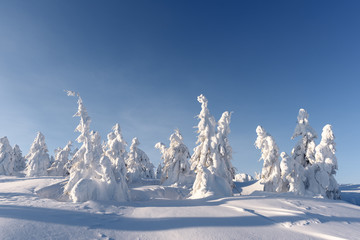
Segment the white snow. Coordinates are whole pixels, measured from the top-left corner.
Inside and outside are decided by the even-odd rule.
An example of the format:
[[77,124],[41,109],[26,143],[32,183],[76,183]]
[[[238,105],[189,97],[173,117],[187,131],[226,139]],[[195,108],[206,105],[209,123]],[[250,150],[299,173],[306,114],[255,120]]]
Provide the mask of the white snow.
[[[81,203],[73,203],[62,196],[62,189],[66,180],[62,177],[41,177],[23,178],[11,176],[0,176],[0,239],[7,239],[150,239],[328,239],[359,239],[360,233],[360,207],[343,201],[314,198],[299,197],[291,193],[271,193],[259,191],[262,186],[257,182],[236,183],[236,187],[241,193],[235,193],[232,197],[189,200],[184,198],[188,192],[182,188],[166,187],[156,185],[130,186],[132,201],[120,203],[113,201],[89,201]],[[350,194],[360,202],[360,185],[346,185],[341,188],[344,195]],[[150,184],[157,183],[153,179]]]

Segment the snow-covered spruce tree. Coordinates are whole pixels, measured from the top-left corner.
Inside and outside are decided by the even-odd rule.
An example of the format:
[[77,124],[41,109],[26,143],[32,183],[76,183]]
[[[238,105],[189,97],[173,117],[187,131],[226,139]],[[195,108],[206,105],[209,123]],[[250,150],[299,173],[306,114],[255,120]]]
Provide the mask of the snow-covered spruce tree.
[[106,156],[110,159],[112,166],[113,171],[115,175],[115,179],[117,183],[120,188],[122,193],[126,195],[125,198],[130,199],[128,187],[126,180],[126,176],[127,170],[125,164],[125,159],[127,154],[126,149],[127,144],[123,138],[119,124],[117,124],[112,128],[113,132],[109,133],[107,137],[108,139],[106,146]]
[[278,147],[273,138],[270,134],[268,134],[262,126],[258,126],[256,130],[257,134],[257,138],[255,142],[255,147],[261,150],[261,156],[260,160],[264,161],[260,180],[264,187],[264,191],[273,192],[281,192],[282,188],[282,183],[280,173],[279,155],[279,151]]
[[310,183],[311,186],[313,184],[318,185],[318,192],[321,196],[326,197],[330,199],[340,199],[340,192],[338,184],[334,176],[338,168],[337,159],[335,155],[336,148],[335,147],[334,136],[331,125],[328,124],[324,126],[322,133],[322,138],[320,144],[316,148],[316,155],[315,153],[316,163],[313,165],[315,174],[315,181]]
[[194,152],[191,158],[191,169],[196,171],[196,176],[190,198],[202,198],[212,196],[232,196],[232,188],[228,176],[228,169],[219,151],[219,142],[222,142],[217,138],[216,131],[216,123],[214,117],[210,115],[208,108],[208,100],[202,95],[200,95],[197,100],[201,103],[201,111],[198,117],[200,121],[197,127],[198,129],[198,134],[197,147],[195,147]]
[[297,125],[293,134],[292,139],[294,139],[300,135],[301,138],[296,144],[292,151],[292,157],[299,163],[304,167],[311,165],[315,162],[315,149],[316,143],[315,145],[314,139],[318,137],[315,131],[309,124],[308,117],[308,113],[304,109],[300,109],[299,114],[297,118]]
[[[110,159],[105,154],[102,147],[100,135],[96,132],[90,131],[90,123],[91,121],[83,104],[81,97],[77,93],[78,99],[78,111],[74,116],[80,117],[80,122],[76,129],[80,134],[76,141],[83,144],[73,157],[69,180],[64,188],[64,194],[67,194],[72,201],[77,202],[81,202],[91,200],[110,200],[123,201],[127,200],[128,192],[122,192],[121,186],[116,182]],[[68,96],[75,96],[75,92],[68,91]]]
[[119,124],[117,124],[111,129],[114,131],[107,135],[108,140],[106,144],[106,153],[115,168],[119,170],[123,173],[126,173],[125,163],[125,159],[127,155],[126,148],[127,144],[123,137],[121,133],[121,130]]
[[48,170],[48,174],[51,176],[66,176],[70,173],[68,173],[68,169],[65,167],[68,162],[69,162],[69,158],[71,150],[72,143],[70,140],[64,148],[59,148],[55,150],[55,158],[53,163],[49,169]]
[[154,147],[160,150],[162,154],[163,164],[161,182],[164,185],[171,185],[175,184],[176,185],[183,186],[189,183],[190,166],[188,160],[190,158],[190,154],[188,148],[183,142],[183,138],[179,130],[175,130],[175,132],[170,137],[170,145],[168,149],[163,143],[157,143]]
[[232,148],[229,142],[228,136],[230,133],[230,127],[231,115],[232,114],[227,111],[225,111],[218,122],[217,131],[218,146],[219,154],[220,152],[221,162],[225,163],[227,170],[228,171],[223,171],[223,177],[228,179],[229,184],[232,186],[233,184],[233,180],[235,176],[235,169],[232,164],[231,162],[232,158]]
[[162,176],[162,165],[160,162],[159,164],[156,171],[156,179],[157,179],[161,180]]
[[282,188],[282,192],[293,192],[298,195],[303,195],[305,194],[305,190],[304,181],[305,181],[304,170],[303,166],[301,165],[292,158],[288,156],[284,151],[280,155],[282,159],[281,163],[280,164],[281,173],[281,177],[283,184]]
[[143,178],[147,179],[151,179],[155,178],[154,170],[154,166],[150,161],[147,155],[142,150],[138,148],[139,144],[140,144],[137,138],[135,138],[137,137],[133,138],[132,143],[130,147],[130,152],[129,152],[125,162],[126,162],[127,174],[127,179],[129,183],[140,182]]
[[13,149],[14,161],[14,171],[19,172],[24,170],[26,166],[26,162],[24,157],[22,156],[22,152],[19,146],[16,144]]
[[[304,173],[305,178],[304,183],[306,191],[315,192],[317,191],[311,188],[315,185],[310,186],[310,182],[314,182],[314,169],[310,166],[315,163],[315,149],[316,145],[314,139],[318,137],[315,131],[309,124],[308,118],[309,116],[307,112],[303,109],[300,109],[297,119],[297,123],[292,139],[294,139],[297,137],[301,137],[292,150],[292,157],[294,161],[300,164],[299,171]],[[303,167],[303,170],[300,170],[301,166]]]
[[6,136],[0,139],[0,175],[13,175],[14,173],[15,160],[13,150]]
[[26,174],[26,176],[30,177],[37,176],[47,176],[48,174],[47,170],[50,166],[50,159],[45,141],[45,139],[44,135],[40,132],[39,131],[31,147],[29,152],[25,157],[27,160],[27,165],[25,170]]

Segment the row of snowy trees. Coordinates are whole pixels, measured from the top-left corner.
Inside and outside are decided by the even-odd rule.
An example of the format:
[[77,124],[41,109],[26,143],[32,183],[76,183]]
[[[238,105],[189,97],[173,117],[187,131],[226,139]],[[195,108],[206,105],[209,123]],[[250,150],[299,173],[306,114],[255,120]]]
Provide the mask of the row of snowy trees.
[[[267,133],[263,127],[258,126],[256,130],[257,134],[255,145],[258,149],[261,149],[261,159],[264,161],[261,176],[261,181],[264,185],[264,190],[272,192],[293,192],[299,195],[318,195],[332,199],[340,199],[340,192],[337,182],[334,176],[338,168],[337,161],[335,154],[335,147],[334,136],[331,125],[325,125],[322,132],[320,143],[316,147],[315,140],[317,135],[313,128],[309,125],[308,114],[304,109],[300,109],[295,130],[292,139],[300,137],[299,141],[295,145],[290,156],[284,152],[280,153],[278,146],[271,135]],[[281,163],[278,161],[281,156]]]
[[[69,181],[65,186],[64,191],[74,202],[90,200],[112,200],[123,201],[129,199],[128,183],[137,182],[144,178],[155,178],[153,166],[150,162],[148,156],[138,147],[139,143],[138,139],[134,138],[130,147],[130,151],[126,153],[126,143],[123,138],[118,124],[114,126],[113,132],[109,134],[107,143],[102,146],[99,134],[90,130],[90,119],[78,93],[78,112],[74,115],[80,117],[80,122],[76,130],[81,134],[76,140],[83,145],[72,157],[70,171]],[[194,153],[191,157],[189,151],[183,141],[181,133],[177,130],[170,137],[170,146],[166,147],[164,143],[158,143],[154,146],[161,151],[163,160],[157,171],[157,176],[161,178],[161,183],[165,185],[192,186],[191,198],[201,198],[211,196],[231,196],[235,170],[231,163],[232,151],[228,138],[231,114],[225,111],[218,122],[211,116],[207,106],[209,101],[201,94],[198,98],[202,109],[199,115],[198,134],[198,146],[194,149]],[[74,92],[69,91],[67,95],[76,96]]]
[[[72,201],[77,202],[92,200],[108,200],[125,201],[129,200],[128,184],[139,182],[143,179],[150,179],[155,178],[154,167],[147,156],[139,147],[139,140],[134,137],[128,153],[126,149],[127,144],[123,138],[119,124],[115,125],[107,136],[107,142],[102,143],[99,133],[90,129],[91,120],[79,94],[68,90],[68,96],[78,96],[78,112],[73,116],[81,118],[76,130],[79,134],[77,141],[81,144],[81,148],[71,151],[72,143],[70,142],[63,148],[56,149],[54,158],[49,156],[44,137],[41,133],[37,135],[27,155],[24,159],[18,146],[11,148],[6,137],[0,140],[0,174],[11,175],[15,172],[24,170],[26,176],[68,176],[69,180],[64,188],[64,192]],[[180,131],[176,130],[170,137],[169,147],[160,142],[154,146],[161,151],[163,162],[159,166],[156,172],[156,177],[160,179],[160,184],[186,187],[191,190],[190,198],[202,198],[210,196],[231,196],[235,174],[235,169],[232,164],[232,150],[229,141],[231,113],[225,110],[219,121],[215,121],[208,108],[208,100],[201,94],[197,99],[201,106],[201,111],[198,116],[199,122],[197,127],[198,139],[192,156],[184,143]],[[278,192],[294,192],[299,195],[316,194],[335,199],[339,197],[339,191],[334,175],[337,169],[335,150],[334,136],[330,125],[324,126],[321,143],[316,147],[314,140],[317,135],[308,123],[308,115],[305,110],[300,109],[298,121],[293,138],[302,136],[294,148],[290,157],[285,153],[280,153],[274,139],[260,125],[256,130],[258,136],[255,143],[262,153],[261,157],[264,161],[261,178],[265,191]],[[282,160],[280,165],[279,159],[280,155]]]

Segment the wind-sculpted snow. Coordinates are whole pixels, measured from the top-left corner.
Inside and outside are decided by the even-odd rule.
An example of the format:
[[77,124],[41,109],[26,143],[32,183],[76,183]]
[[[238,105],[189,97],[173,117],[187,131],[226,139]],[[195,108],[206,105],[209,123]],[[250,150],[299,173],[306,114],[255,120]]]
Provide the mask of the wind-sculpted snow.
[[[157,185],[137,186],[130,186],[132,202],[100,201],[88,201],[81,203],[74,203],[65,199],[58,200],[65,178],[59,177],[21,178],[4,176],[0,176],[0,233],[1,239],[80,239],[200,239],[313,239],[357,239],[360,235],[360,207],[343,201],[301,197],[288,193],[277,194],[260,191],[261,187],[257,182],[249,182],[236,184],[242,194],[219,199],[211,198],[191,200],[178,197],[187,193],[180,188],[165,187]],[[357,185],[345,185],[343,190],[359,189]]]

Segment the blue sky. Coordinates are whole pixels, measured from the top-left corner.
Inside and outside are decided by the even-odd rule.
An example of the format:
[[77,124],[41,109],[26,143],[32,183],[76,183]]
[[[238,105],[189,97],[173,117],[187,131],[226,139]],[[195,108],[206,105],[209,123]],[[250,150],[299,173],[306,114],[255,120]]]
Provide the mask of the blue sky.
[[114,124],[118,121],[128,144],[135,135],[140,140],[142,149],[148,154],[155,165],[160,162],[160,154],[153,147],[158,140],[168,144],[168,139],[174,128],[179,128],[189,148],[195,147],[196,135],[194,127],[197,123],[196,116],[201,109],[196,97],[202,93],[208,98],[210,111],[218,120],[224,110],[233,111],[231,141],[234,152],[233,161],[239,172],[253,173],[261,170],[260,152],[254,148],[256,126],[260,124],[275,138],[281,150],[290,153],[295,141],[290,139],[296,124],[296,119],[299,108],[305,108],[310,114],[310,123],[320,136],[322,128],[327,123],[331,123],[336,137],[339,168],[337,179],[343,183],[359,183],[359,146],[360,98],[359,92],[360,60],[360,3],[355,1],[128,1],[20,1],[0,1],[0,91],[2,102],[2,116],[0,120],[0,135],[8,137],[12,145],[18,144],[26,154],[38,130],[44,133],[50,152],[76,138],[75,128],[79,120],[71,117],[77,110],[76,99],[67,97],[62,90],[67,89],[79,91],[92,119],[92,129],[99,131],[104,139]]

